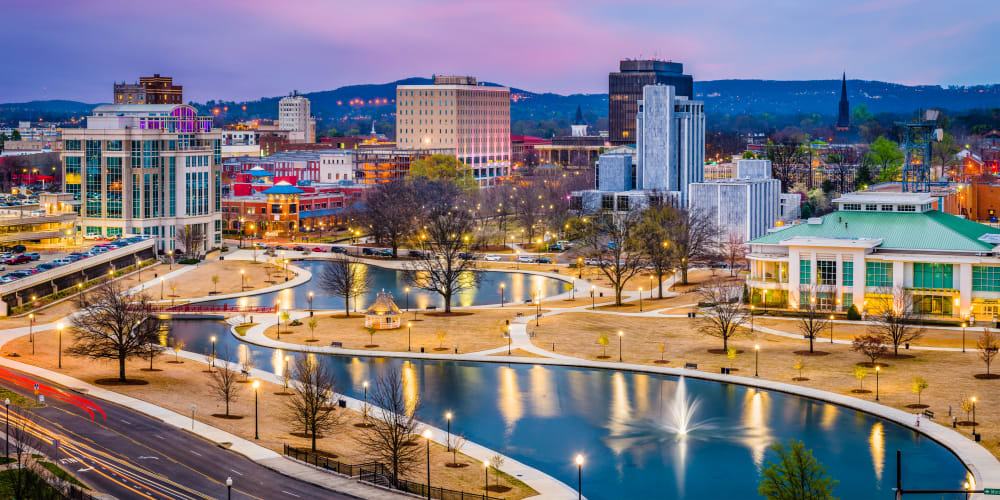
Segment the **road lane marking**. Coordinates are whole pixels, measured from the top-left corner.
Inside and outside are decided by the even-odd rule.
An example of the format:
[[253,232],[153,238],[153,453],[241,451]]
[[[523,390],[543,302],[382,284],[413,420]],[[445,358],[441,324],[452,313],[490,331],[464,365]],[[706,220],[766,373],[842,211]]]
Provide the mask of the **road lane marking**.
[[201,454],[192,450],[188,450],[191,451],[189,452],[198,456],[202,456]]
[[127,425],[131,425],[131,422],[128,421],[124,419],[120,418],[119,419],[119,420]]
[[139,456],[138,458],[139,460],[148,459],[159,460],[159,457],[153,456]]
[[87,467],[89,468],[79,469],[78,468],[78,472],[85,472],[90,471],[95,469],[92,467]]
[[289,492],[285,490],[280,490],[283,491],[281,492],[286,494],[297,498],[301,498],[300,496],[293,493]]
[[244,474],[234,469],[230,469],[232,472],[241,476]]
[[154,434],[155,437],[162,440],[164,440],[166,439],[162,436],[158,434]]

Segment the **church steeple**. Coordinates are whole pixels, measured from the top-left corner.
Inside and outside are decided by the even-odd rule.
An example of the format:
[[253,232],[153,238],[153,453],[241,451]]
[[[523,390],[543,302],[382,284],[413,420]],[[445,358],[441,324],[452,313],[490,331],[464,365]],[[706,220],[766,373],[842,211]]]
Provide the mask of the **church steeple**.
[[847,131],[850,127],[850,105],[847,97],[846,80],[846,72],[844,72],[842,76],[842,82],[841,95],[839,103],[838,118],[836,126],[837,130],[842,131]]
[[581,106],[579,104],[574,119],[573,125],[584,125],[585,123],[583,118]]

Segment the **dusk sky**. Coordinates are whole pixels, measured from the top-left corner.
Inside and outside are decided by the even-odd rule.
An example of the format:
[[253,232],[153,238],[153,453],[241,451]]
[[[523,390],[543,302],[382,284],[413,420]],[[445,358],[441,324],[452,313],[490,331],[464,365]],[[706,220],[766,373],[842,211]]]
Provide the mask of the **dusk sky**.
[[976,84],[996,82],[1000,56],[995,39],[1000,13],[999,2],[888,0],[873,1],[743,0],[629,0],[625,1],[553,0],[387,0],[343,1],[176,0],[165,2],[35,0],[28,2],[5,1],[0,21],[4,52],[0,82],[0,103],[53,98],[105,103],[111,99],[111,83],[160,72],[184,86],[185,100],[230,99],[237,100],[330,89],[349,84],[389,82],[404,77],[438,74],[470,74],[485,80],[531,90],[563,93],[606,92],[607,76],[621,58],[665,58],[685,63],[685,70],[697,80],[734,78],[789,79],[832,79],[846,69],[848,77],[913,84]]

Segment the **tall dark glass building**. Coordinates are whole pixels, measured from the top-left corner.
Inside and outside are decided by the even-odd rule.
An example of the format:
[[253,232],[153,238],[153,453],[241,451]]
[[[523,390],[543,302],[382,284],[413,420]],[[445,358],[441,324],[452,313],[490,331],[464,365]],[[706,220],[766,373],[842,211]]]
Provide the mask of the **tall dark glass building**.
[[643,86],[661,84],[675,86],[675,96],[693,97],[693,77],[683,74],[683,65],[679,63],[659,60],[621,60],[619,72],[609,73],[609,141],[614,145],[635,144],[636,116],[638,109],[637,101],[642,99]]

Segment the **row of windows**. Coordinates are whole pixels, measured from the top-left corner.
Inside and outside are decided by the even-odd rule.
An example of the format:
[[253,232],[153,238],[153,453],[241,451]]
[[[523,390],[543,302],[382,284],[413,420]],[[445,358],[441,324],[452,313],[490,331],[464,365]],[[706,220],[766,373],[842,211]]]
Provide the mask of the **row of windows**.
[[972,266],[972,287],[973,291],[1000,292],[1000,266]]
[[920,288],[953,289],[953,265],[949,264],[933,263],[913,263],[913,287]]
[[891,262],[876,262],[868,261],[866,264],[866,281],[865,285],[868,287],[891,287],[893,284],[893,275],[892,271],[893,267]]

